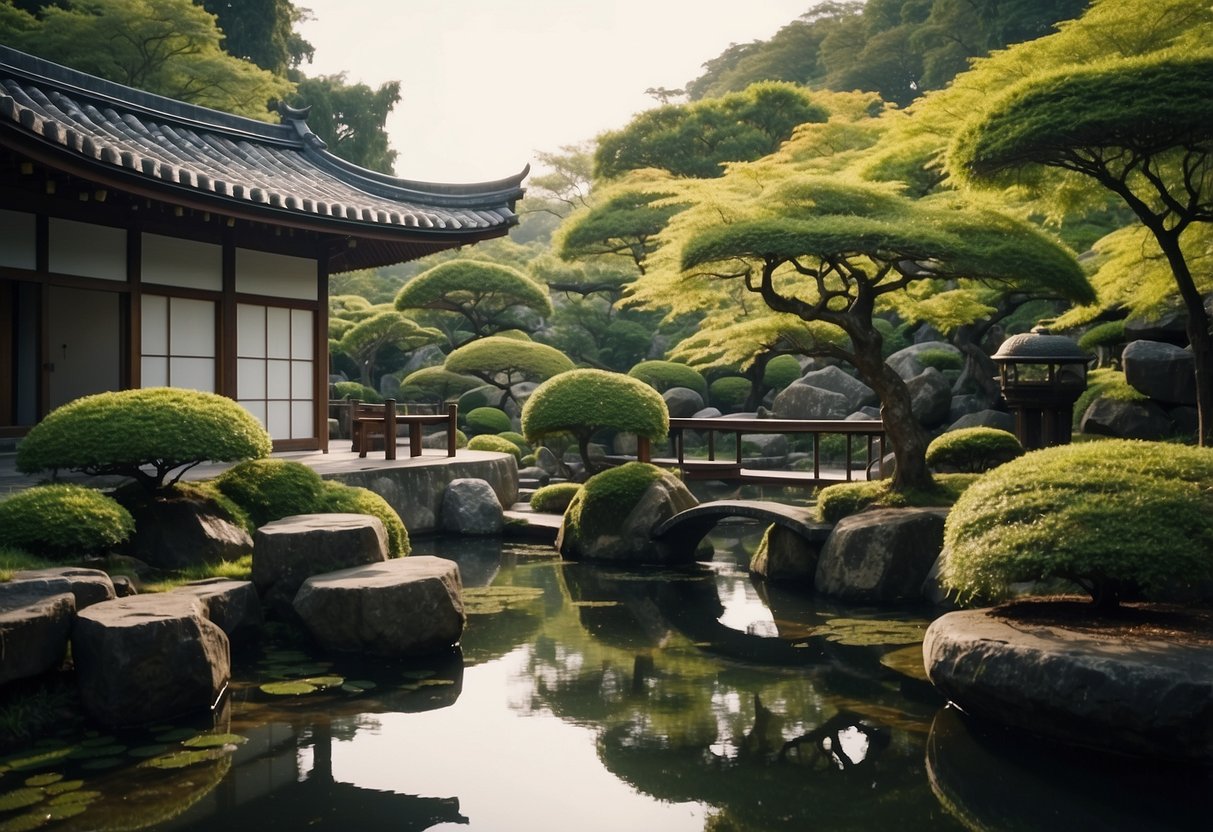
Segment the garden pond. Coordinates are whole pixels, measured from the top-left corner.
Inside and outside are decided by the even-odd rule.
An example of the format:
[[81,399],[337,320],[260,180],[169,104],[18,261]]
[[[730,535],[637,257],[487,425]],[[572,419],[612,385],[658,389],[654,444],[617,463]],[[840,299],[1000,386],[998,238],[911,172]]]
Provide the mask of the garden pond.
[[754,583],[745,570],[759,530],[741,524],[717,528],[714,560],[686,570],[634,571],[562,562],[549,547],[465,539],[417,539],[413,551],[451,557],[462,565],[469,619],[460,651],[421,663],[334,660],[270,638],[234,663],[232,688],[215,713],[195,722],[46,738],[0,761],[0,830],[297,830],[633,830],[743,832],[807,829],[1206,829],[1213,812],[1213,773],[1063,750],[1029,738],[979,732],[941,701],[923,676],[920,644],[932,611],[859,609],[824,603],[801,592]]

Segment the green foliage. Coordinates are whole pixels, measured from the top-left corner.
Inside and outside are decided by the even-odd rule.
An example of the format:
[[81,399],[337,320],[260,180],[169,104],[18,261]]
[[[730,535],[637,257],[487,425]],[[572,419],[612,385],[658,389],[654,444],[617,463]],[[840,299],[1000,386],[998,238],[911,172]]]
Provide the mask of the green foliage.
[[873,327],[882,336],[882,357],[886,358],[894,353],[899,351],[909,345],[908,331],[909,327],[905,324],[896,325],[884,318],[873,318]]
[[311,60],[315,49],[292,30],[294,24],[302,19],[306,11],[297,8],[288,0],[257,0],[235,3],[225,0],[202,0],[201,5],[217,17],[217,23],[223,34],[222,47],[228,54],[251,62],[279,76],[286,76],[289,70],[299,65],[304,59]]
[[296,106],[310,106],[308,125],[335,155],[356,165],[382,173],[392,174],[397,152],[391,149],[384,122],[400,99],[400,81],[388,81],[374,89],[363,83],[348,83],[344,72],[333,75],[301,78],[292,99]]
[[444,338],[443,332],[433,328],[423,327],[395,310],[379,311],[357,322],[344,333],[337,345],[337,349],[349,356],[360,369],[363,384],[370,384],[377,374],[379,357],[384,352],[394,350],[398,353],[406,353],[426,345],[437,343]]
[[483,385],[483,381],[475,377],[453,373],[443,367],[436,366],[422,368],[411,373],[401,380],[402,388],[414,388],[427,397],[443,402],[455,399],[467,392]]
[[1105,398],[1126,402],[1145,401],[1148,397],[1128,384],[1123,372],[1108,368],[1101,368],[1090,371],[1087,376],[1087,387],[1075,402],[1073,410],[1073,428],[1077,429],[1086,410],[1096,399]]
[[768,362],[763,374],[762,382],[765,387],[777,390],[781,390],[800,378],[803,372],[798,359],[792,355],[780,355],[773,358]]
[[597,473],[586,481],[574,496],[565,512],[565,533],[573,535],[575,539],[592,539],[613,533],[618,529],[621,518],[626,517],[653,483],[665,475],[661,469],[646,463],[632,462]]
[[628,257],[642,274],[646,259],[655,247],[654,238],[684,206],[667,201],[674,193],[661,187],[665,179],[660,173],[645,171],[597,191],[595,203],[571,214],[554,234],[553,245],[560,257],[567,260],[612,255]]
[[926,459],[928,464],[938,471],[949,471],[979,473],[989,470],[1023,455],[1024,449],[1015,435],[1007,431],[985,427],[973,427],[946,432],[932,441],[927,450]]
[[111,498],[97,490],[70,484],[50,484],[19,491],[0,501],[0,546],[14,547],[55,558],[76,557],[101,553],[126,541],[134,533],[135,523],[128,511]]
[[498,435],[502,438],[514,444],[524,456],[531,453],[531,447],[522,434],[512,430],[500,432]]
[[520,448],[509,440],[497,435],[486,433],[470,437],[467,446],[468,450],[488,451],[513,455],[516,460],[520,460],[522,455]]
[[549,435],[566,432],[590,435],[602,428],[634,433],[656,440],[664,438],[668,432],[668,411],[663,399],[651,387],[636,379],[621,374],[583,368],[561,374],[540,385],[527,400],[522,413],[522,433],[532,442]]
[[529,504],[532,510],[539,513],[564,514],[572,501],[581,490],[583,485],[566,481],[565,483],[555,483],[540,487],[532,494]]
[[1112,440],[1054,447],[1030,453],[983,476],[957,502],[947,520],[944,543],[948,553],[941,576],[945,586],[963,600],[1003,598],[1011,583],[1059,578],[1075,582],[1089,590],[1098,604],[1115,604],[1122,591],[1135,586],[1148,590],[1192,586],[1213,575],[1213,450],[1128,440]]
[[479,434],[497,434],[511,430],[512,424],[508,415],[498,408],[488,407],[478,407],[466,413],[464,426],[467,433],[471,436]]
[[822,489],[817,496],[817,511],[819,519],[825,523],[836,523],[845,517],[858,513],[868,507],[889,508],[918,507],[946,507],[951,505],[979,478],[972,474],[945,474],[934,477],[934,488],[930,490],[911,489],[902,491],[891,489],[891,480],[861,481],[835,484]]
[[535,316],[550,316],[553,310],[546,288],[512,267],[478,260],[463,259],[444,262],[410,280],[395,297],[396,310],[425,309],[448,313],[463,320],[476,338],[480,338],[510,329],[533,330],[536,326]]
[[370,403],[381,403],[385,400],[375,389],[359,382],[351,381],[340,381],[333,384],[336,399],[356,399],[361,402]]
[[179,468],[177,479],[189,468],[203,461],[233,461],[268,456],[273,444],[259,421],[234,401],[216,394],[173,388],[142,388],[86,396],[59,407],[32,428],[17,450],[17,468],[24,473],[66,468],[92,475],[119,475],[132,477],[149,489],[160,489],[169,473]]
[[234,561],[222,561],[195,565],[175,570],[171,577],[141,584],[140,591],[144,593],[153,592],[166,592],[174,590],[188,583],[213,578],[224,578],[229,580],[250,581],[252,574],[252,554],[251,552]]
[[20,548],[6,545],[0,543],[0,583],[4,583],[12,580],[13,573],[17,571],[48,568],[57,565],[53,562],[29,553]]
[[245,512],[256,527],[289,516],[314,512],[319,504],[324,482],[315,471],[302,463],[278,459],[256,459],[243,462],[220,474],[215,481],[218,490],[234,502]]
[[564,354],[549,346],[531,341],[523,341],[499,335],[483,338],[463,345],[448,355],[443,365],[449,372],[476,376],[505,390],[522,381],[541,381],[574,368],[573,364]]
[[0,42],[115,82],[184,101],[265,121],[270,120],[267,102],[285,97],[293,87],[289,81],[227,54],[220,48],[221,34],[214,17],[190,0],[72,0],[68,2],[44,4],[35,17],[10,6],[0,17]]
[[918,361],[925,367],[932,367],[942,372],[948,370],[961,370],[964,365],[964,359],[962,355],[955,351],[940,349],[929,349],[919,352],[916,356]]
[[349,513],[370,515],[379,518],[383,524],[387,535],[389,555],[393,557],[405,557],[411,553],[411,545],[407,530],[400,516],[382,496],[368,489],[349,485],[334,481],[324,481],[318,504],[314,511],[326,513]]
[[710,403],[724,413],[735,412],[741,409],[748,397],[751,390],[751,383],[748,379],[738,376],[728,376],[713,381],[709,387],[709,395]]
[[702,374],[682,363],[660,360],[648,360],[637,364],[628,371],[629,376],[638,379],[647,384],[661,394],[674,387],[690,388],[706,398],[708,391],[707,384]]
[[1125,320],[1107,321],[1093,326],[1080,336],[1078,340],[1078,346],[1085,351],[1091,352],[1101,347],[1111,347],[1123,343],[1125,339]]

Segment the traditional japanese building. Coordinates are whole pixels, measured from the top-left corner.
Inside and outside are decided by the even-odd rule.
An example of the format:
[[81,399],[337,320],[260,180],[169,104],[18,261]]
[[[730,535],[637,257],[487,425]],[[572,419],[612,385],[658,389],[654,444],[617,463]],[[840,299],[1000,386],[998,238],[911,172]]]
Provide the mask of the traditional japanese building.
[[282,108],[282,124],[269,124],[151,95],[0,46],[0,436],[21,436],[52,408],[83,395],[101,391],[167,385],[217,392],[237,400],[265,424],[279,450],[327,447],[327,291],[329,274],[405,261],[506,233],[518,221],[514,209],[526,172],[499,181],[465,186],[407,181],[360,168],[331,155],[306,125],[306,112]]

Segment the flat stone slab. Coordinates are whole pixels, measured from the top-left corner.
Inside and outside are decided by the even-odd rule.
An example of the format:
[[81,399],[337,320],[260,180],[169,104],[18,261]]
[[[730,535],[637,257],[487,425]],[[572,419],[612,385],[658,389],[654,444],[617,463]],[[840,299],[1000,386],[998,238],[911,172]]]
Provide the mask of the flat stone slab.
[[254,584],[250,581],[241,581],[218,577],[187,583],[174,591],[190,594],[199,599],[205,605],[209,619],[223,630],[230,639],[249,635],[261,627],[263,620],[261,603]]
[[454,561],[431,556],[412,556],[311,577],[305,581],[294,600],[294,608],[315,640],[326,650],[397,657],[431,654],[450,648],[458,642],[466,622],[459,569]]
[[76,606],[74,596],[64,581],[48,587],[48,581],[18,581],[0,584],[0,685],[16,680],[33,677],[52,670],[61,665],[64,659]]
[[930,625],[923,644],[924,664],[931,682],[946,696],[968,714],[1066,743],[1124,753],[1179,760],[1213,761],[1213,647],[1168,642],[1101,638],[1063,628],[995,618],[984,609],[945,614]]
[[95,603],[115,599],[117,590],[109,575],[101,570],[78,567],[50,567],[44,569],[15,571],[13,575],[13,582],[36,581],[50,581],[59,586],[59,581],[66,581],[70,591],[74,594],[77,609],[82,609]]
[[132,596],[96,604],[78,613],[70,640],[83,704],[91,716],[108,725],[123,726],[175,718],[212,707],[230,679],[230,650],[228,638],[218,626],[209,620],[203,602],[188,593],[172,592]]

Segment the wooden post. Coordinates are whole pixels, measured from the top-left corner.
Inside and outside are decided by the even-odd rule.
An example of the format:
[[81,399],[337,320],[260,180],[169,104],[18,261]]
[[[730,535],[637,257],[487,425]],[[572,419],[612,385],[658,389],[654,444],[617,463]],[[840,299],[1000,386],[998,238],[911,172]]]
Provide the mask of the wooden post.
[[397,447],[396,400],[388,397],[384,404],[384,423],[383,427],[385,451],[385,460],[395,460]]
[[409,447],[410,457],[418,457],[422,455],[422,440],[423,432],[421,423],[417,421],[409,421]]
[[458,407],[457,403],[448,403],[447,408],[447,453],[448,457],[455,457],[457,448],[457,431]]
[[651,447],[649,438],[647,436],[637,435],[637,461],[647,463],[651,461]]

